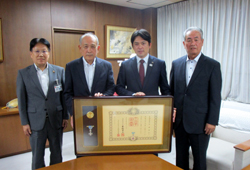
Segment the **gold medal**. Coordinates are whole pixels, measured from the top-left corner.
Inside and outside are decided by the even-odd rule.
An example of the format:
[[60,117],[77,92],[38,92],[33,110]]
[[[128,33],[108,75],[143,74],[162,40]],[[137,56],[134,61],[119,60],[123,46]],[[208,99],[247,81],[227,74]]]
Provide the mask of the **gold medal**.
[[86,114],[89,119],[93,118],[94,117],[94,113],[90,111]]

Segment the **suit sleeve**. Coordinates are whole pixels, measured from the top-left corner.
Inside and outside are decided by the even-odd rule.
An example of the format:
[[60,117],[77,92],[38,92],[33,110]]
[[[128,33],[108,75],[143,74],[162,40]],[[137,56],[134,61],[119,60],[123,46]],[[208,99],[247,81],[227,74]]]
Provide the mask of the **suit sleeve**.
[[210,85],[209,92],[209,112],[207,120],[207,123],[215,125],[218,125],[219,115],[220,111],[221,97],[222,77],[221,76],[220,64],[218,63],[217,62],[211,74],[210,82],[209,85]]
[[18,100],[18,104],[19,114],[21,119],[21,123],[22,125],[26,125],[29,124],[28,116],[27,111],[26,102],[27,104],[27,94],[24,81],[23,82],[23,78],[20,70],[19,69],[16,83],[16,89]]
[[120,68],[117,80],[116,91],[118,95],[123,96],[132,96],[133,94],[133,92],[126,89],[125,88],[126,84],[127,86],[126,79],[126,75],[124,67],[124,64],[122,63]]
[[108,63],[108,75],[107,79],[106,86],[107,87],[105,92],[103,94],[106,96],[112,96],[114,94],[115,88],[114,80],[113,76],[113,72],[111,63]]
[[65,81],[64,96],[67,109],[71,116],[73,115],[72,104],[73,92],[73,83],[71,74],[70,67],[67,63],[66,65],[65,74]]
[[162,96],[163,95],[170,95],[170,89],[167,78],[166,67],[165,61],[163,61],[162,64],[160,75],[160,80],[159,84]]
[[174,64],[172,61],[172,65],[170,73],[170,93],[173,97],[174,95]]
[[[64,95],[62,93],[61,96],[61,100],[63,107],[63,119],[68,119],[69,118],[66,104]],[[64,90],[65,86],[65,71],[63,68],[62,71],[61,75],[62,77],[61,76],[62,82],[62,87]]]

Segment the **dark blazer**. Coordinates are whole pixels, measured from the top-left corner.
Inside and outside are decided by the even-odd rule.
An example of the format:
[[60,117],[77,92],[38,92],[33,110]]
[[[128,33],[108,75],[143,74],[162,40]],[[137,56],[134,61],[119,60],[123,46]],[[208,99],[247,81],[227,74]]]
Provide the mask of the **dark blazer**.
[[159,95],[159,86],[162,95],[166,95],[170,94],[170,90],[167,79],[165,61],[159,59],[153,56],[149,55],[148,63],[146,73],[146,75],[144,79],[144,84],[142,87],[140,80],[140,78],[138,70],[137,61],[136,57],[134,57],[122,62],[118,76],[116,90],[117,94],[121,96],[132,96],[133,93],[139,92],[143,92],[147,95]]
[[73,97],[94,96],[94,94],[99,92],[102,93],[107,96],[111,96],[113,95],[115,86],[114,81],[112,67],[111,63],[105,60],[96,57],[96,63],[93,82],[91,93],[89,90],[85,76],[83,60],[82,57],[80,58],[72,61],[66,64],[65,77],[66,77],[65,82],[64,96],[65,96],[67,108],[70,114],[73,115],[72,104],[72,99]]
[[45,96],[39,81],[37,74],[36,68],[35,68],[34,64],[18,71],[17,81],[16,84],[17,88],[16,89],[18,100],[19,113],[20,115],[22,125],[30,125],[31,130],[35,130],[37,131],[41,130],[44,126],[46,118],[46,111],[48,114],[50,123],[53,128],[57,129],[62,128],[62,119],[68,119],[68,116],[64,98],[63,95],[63,91],[55,92],[54,86],[56,85],[56,79],[58,79],[58,83],[62,84],[62,88],[64,88],[64,68],[50,64],[48,64],[49,82],[47,97]]
[[199,59],[195,69],[188,86],[186,86],[186,62],[187,56],[184,56],[172,62],[172,67],[170,75],[170,83],[171,93],[174,97],[174,105],[177,109],[175,122],[173,127],[176,128],[180,123],[182,119],[183,124],[186,131],[191,134],[197,134],[204,133],[205,123],[217,125],[218,123],[221,99],[221,91],[222,81],[220,68],[220,64],[215,60],[205,56],[202,54]]

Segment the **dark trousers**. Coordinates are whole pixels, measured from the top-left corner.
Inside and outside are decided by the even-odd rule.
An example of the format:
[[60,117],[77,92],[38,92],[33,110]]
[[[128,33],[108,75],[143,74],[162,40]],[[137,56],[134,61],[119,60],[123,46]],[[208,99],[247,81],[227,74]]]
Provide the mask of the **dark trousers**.
[[189,151],[190,145],[192,150],[194,161],[193,170],[206,170],[206,154],[209,141],[210,135],[206,135],[205,133],[201,134],[190,134],[186,132],[183,126],[183,125],[182,121],[179,126],[175,129],[176,141],[176,166],[177,166],[185,170],[189,170]]
[[62,162],[62,128],[58,129],[54,129],[51,125],[48,118],[46,118],[46,121],[43,129],[39,131],[32,131],[32,133],[30,137],[30,143],[32,151],[32,170],[39,169],[37,168],[45,167],[45,163],[44,158],[46,141],[48,138],[50,151],[51,152],[50,157],[50,165],[51,165]]

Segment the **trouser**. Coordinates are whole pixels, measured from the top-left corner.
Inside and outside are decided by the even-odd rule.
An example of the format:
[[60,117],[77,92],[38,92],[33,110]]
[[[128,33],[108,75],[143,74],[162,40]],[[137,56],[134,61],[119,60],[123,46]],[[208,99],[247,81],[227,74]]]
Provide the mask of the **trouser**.
[[37,168],[45,167],[45,163],[44,158],[46,141],[48,138],[49,143],[50,153],[50,165],[51,165],[62,162],[62,136],[63,130],[62,128],[58,129],[55,129],[52,127],[48,118],[46,118],[45,124],[43,129],[39,131],[35,131],[33,130],[31,135],[30,138],[30,143],[32,151],[32,170],[39,169]]
[[186,132],[182,122],[181,122],[179,126],[175,129],[176,141],[176,165],[181,168],[185,170],[189,170],[189,151],[190,145],[192,150],[194,161],[193,170],[206,170],[206,154],[210,137],[210,135],[206,135],[205,132],[201,134],[190,134]]

